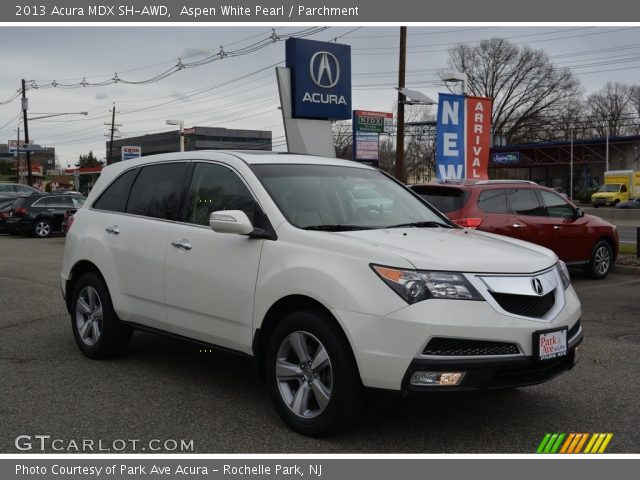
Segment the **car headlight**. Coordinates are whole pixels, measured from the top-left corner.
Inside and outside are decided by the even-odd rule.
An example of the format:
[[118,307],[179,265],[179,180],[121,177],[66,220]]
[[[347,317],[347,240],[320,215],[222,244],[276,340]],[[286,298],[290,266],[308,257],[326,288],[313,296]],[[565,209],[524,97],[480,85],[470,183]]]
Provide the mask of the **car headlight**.
[[370,266],[385,283],[409,304],[413,304],[428,299],[485,300],[462,274],[453,272],[423,271],[398,269],[376,265]]
[[571,282],[569,272],[567,267],[565,263],[561,260],[559,260],[557,264],[557,269],[562,281],[563,286],[565,290],[568,288]]

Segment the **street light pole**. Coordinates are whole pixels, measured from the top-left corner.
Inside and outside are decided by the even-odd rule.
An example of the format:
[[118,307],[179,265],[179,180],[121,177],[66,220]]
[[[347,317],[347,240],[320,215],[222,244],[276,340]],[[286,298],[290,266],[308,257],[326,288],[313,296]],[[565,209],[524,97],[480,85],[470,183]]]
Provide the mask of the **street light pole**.
[[574,128],[572,125],[571,129],[571,133],[570,154],[570,200],[573,201],[573,185],[574,181],[573,179],[574,165],[573,159],[574,139]]
[[184,133],[184,121],[182,120],[166,120],[166,124],[169,125],[179,125],[180,129],[180,152],[184,152],[185,150]]

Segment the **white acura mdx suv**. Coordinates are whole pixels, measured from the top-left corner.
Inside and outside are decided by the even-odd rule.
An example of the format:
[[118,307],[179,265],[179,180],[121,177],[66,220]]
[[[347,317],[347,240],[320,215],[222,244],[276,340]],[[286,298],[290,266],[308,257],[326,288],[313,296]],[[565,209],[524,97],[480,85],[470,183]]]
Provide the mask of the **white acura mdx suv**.
[[[383,172],[354,162],[309,156],[266,152],[197,151],[144,157],[106,166],[83,207],[76,214],[67,236],[61,282],[77,346],[90,358],[106,358],[125,350],[135,329],[156,331],[254,356],[279,414],[291,428],[308,435],[323,435],[345,426],[360,411],[365,392],[394,391],[403,394],[512,387],[542,383],[573,367],[577,360],[576,346],[582,341],[581,307],[564,264],[549,250],[526,242],[457,227],[419,197]],[[367,190],[366,202],[358,201],[358,191]]]

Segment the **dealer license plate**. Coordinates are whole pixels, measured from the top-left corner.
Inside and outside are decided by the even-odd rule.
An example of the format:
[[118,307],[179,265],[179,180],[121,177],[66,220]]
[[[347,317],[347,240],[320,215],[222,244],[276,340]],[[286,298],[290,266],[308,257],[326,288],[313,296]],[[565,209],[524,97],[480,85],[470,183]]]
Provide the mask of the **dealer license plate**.
[[557,330],[552,330],[536,332],[534,335],[534,348],[536,348],[537,355],[539,360],[547,360],[556,358],[567,355],[567,327]]

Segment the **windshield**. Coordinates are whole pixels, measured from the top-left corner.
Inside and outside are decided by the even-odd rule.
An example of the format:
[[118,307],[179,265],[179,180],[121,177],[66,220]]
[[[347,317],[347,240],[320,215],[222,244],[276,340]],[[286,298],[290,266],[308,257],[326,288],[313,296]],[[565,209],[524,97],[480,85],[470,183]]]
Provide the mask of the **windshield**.
[[295,165],[270,164],[266,165],[253,165],[253,169],[279,208],[290,223],[299,228],[334,230],[378,229],[398,226],[451,227],[449,221],[435,212],[419,200],[405,188],[378,171],[351,167],[319,165]]
[[598,191],[601,192],[618,192],[620,188],[620,184],[608,184],[606,185],[602,185]]

